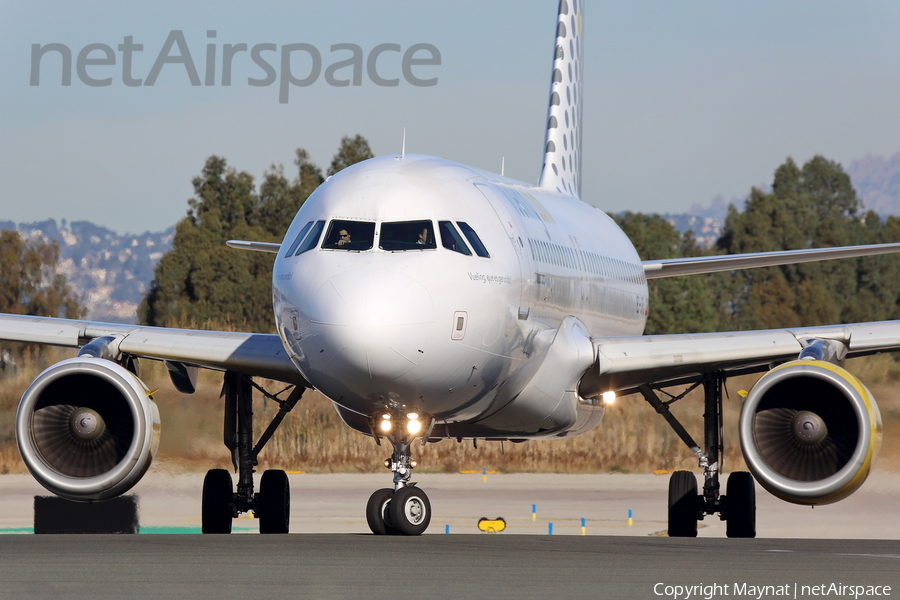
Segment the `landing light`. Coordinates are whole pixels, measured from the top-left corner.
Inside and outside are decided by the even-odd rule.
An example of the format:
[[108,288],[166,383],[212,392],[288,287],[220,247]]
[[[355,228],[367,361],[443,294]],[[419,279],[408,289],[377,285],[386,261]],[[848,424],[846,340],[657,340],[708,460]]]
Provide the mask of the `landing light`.
[[410,419],[407,424],[407,429],[410,434],[418,434],[421,430],[421,423],[415,419]]
[[390,419],[386,419],[381,422],[380,426],[381,430],[385,432],[389,432],[391,430],[392,426]]
[[614,403],[616,399],[616,393],[613,391],[607,391],[602,394],[602,398],[604,403],[610,405]]

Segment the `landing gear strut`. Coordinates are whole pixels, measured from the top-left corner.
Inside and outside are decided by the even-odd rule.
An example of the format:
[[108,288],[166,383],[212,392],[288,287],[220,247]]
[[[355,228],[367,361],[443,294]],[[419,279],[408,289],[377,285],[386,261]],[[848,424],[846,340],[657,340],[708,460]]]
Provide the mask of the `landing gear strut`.
[[[253,474],[258,463],[258,455],[286,416],[294,407],[305,389],[296,386],[285,400],[280,399],[257,386],[248,376],[226,371],[223,391],[225,404],[224,442],[232,454],[232,461],[239,475],[236,492],[229,472],[223,469],[210,469],[204,480],[202,499],[202,533],[231,533],[232,519],[243,513],[252,511],[259,520],[260,533],[289,533],[290,493],[288,478],[283,470],[267,470],[262,475],[259,493],[254,492]],[[254,446],[253,440],[252,421],[252,392],[254,387],[279,405],[279,411]]]
[[[418,414],[412,413],[404,415],[384,413],[380,419],[379,428],[382,433],[377,433],[373,423],[372,431],[378,444],[383,437],[390,441],[393,447],[392,456],[385,461],[385,467],[392,469],[394,487],[379,489],[370,496],[366,510],[367,522],[372,532],[377,535],[421,535],[427,528],[431,519],[431,508],[428,496],[411,481],[412,470],[418,463],[411,457],[410,446],[417,437],[421,427]],[[430,428],[423,437],[425,441],[430,433]]]
[[[668,498],[668,532],[670,537],[697,537],[697,521],[708,515],[719,514],[719,518],[726,521],[726,533],[728,537],[755,537],[755,493],[754,482],[750,473],[742,471],[731,473],[727,480],[726,495],[720,495],[719,473],[722,465],[723,439],[722,414],[722,395],[725,378],[722,372],[705,374],[700,381],[678,396],[662,402],[648,385],[641,386],[640,390],[645,399],[657,412],[663,416],[672,428],[699,459],[699,465],[704,471],[704,482],[702,493],[698,493],[696,478],[691,471],[675,471],[670,478]],[[672,404],[700,385],[704,388],[704,448],[703,452],[668,408]]]

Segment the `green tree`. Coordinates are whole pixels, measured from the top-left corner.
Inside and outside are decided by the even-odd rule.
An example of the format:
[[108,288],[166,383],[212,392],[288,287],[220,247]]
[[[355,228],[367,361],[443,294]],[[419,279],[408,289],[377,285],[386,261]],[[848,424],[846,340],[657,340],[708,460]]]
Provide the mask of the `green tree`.
[[321,170],[310,160],[305,149],[297,149],[294,163],[298,169],[298,178],[293,182],[288,181],[283,172],[283,167],[273,165],[264,175],[263,181],[260,185],[256,222],[270,234],[277,237],[282,236],[307,197],[324,181]]
[[57,243],[39,238],[31,241],[25,240],[15,231],[0,231],[0,312],[19,314],[73,318],[82,318],[86,312],[80,300],[68,284],[65,276],[58,271],[59,251]]
[[[900,240],[900,223],[884,223],[873,213],[863,214],[863,209],[849,178],[838,163],[816,155],[800,168],[790,158],[775,171],[771,193],[753,187],[742,212],[730,207],[724,231],[717,244],[720,250],[729,253],[757,252],[851,245]],[[865,259],[824,261],[736,272],[732,277],[730,306],[730,316],[723,322],[722,327],[744,329],[847,322],[896,314],[898,262],[896,258],[878,257]],[[882,276],[888,266],[889,277]]]
[[327,172],[327,176],[332,176],[341,170],[356,163],[372,158],[374,156],[366,139],[357,134],[353,137],[346,136],[341,139],[340,147],[338,151],[335,155]]
[[[720,303],[714,288],[717,278],[708,275],[679,277],[650,280],[648,284],[650,297],[648,321],[645,330],[647,334],[656,334],[713,331],[718,323]],[[629,237],[643,260],[649,260],[701,255],[702,251],[689,230],[684,236],[661,216],[627,212],[614,218]]]

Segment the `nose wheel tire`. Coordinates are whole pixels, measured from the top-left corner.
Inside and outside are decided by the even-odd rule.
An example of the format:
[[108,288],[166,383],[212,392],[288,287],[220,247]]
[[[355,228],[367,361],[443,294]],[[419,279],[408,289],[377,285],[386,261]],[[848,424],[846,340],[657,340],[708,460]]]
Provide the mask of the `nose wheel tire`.
[[668,501],[668,537],[697,537],[697,504],[698,500],[697,483],[695,475],[689,471],[677,471],[672,474],[669,482]]
[[290,509],[290,487],[286,473],[281,470],[266,470],[261,477],[258,506],[259,518],[259,529],[261,534],[285,534],[289,532]]
[[389,507],[394,494],[394,490],[390,488],[384,488],[375,491],[370,497],[367,504],[366,513],[367,522],[371,531],[376,535],[395,535],[400,532],[390,522]]
[[202,509],[201,513],[202,527],[202,534],[230,534],[232,530],[232,498],[234,490],[231,474],[222,468],[208,471],[204,479],[202,494]]
[[420,488],[410,486],[401,488],[395,491],[388,507],[391,522],[403,535],[421,535],[427,528],[431,519],[431,507],[427,496]]
[[755,492],[754,480],[751,474],[743,471],[730,473],[727,481],[725,498],[727,503],[726,524],[726,537],[745,538],[755,538],[756,532],[755,525],[756,515]]

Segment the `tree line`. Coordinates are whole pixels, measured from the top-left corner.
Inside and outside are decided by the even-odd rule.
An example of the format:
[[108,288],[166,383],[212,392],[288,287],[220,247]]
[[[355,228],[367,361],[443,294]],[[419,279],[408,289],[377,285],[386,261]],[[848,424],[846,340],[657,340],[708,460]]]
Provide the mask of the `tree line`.
[[[816,262],[650,281],[650,314],[645,332],[649,334],[759,329],[882,320],[900,318],[900,256],[886,256]],[[630,237],[643,260],[712,254],[729,254],[882,243],[900,241],[900,219],[891,215],[884,219],[872,211],[866,211],[840,164],[817,155],[800,167],[790,158],[776,169],[770,192],[753,187],[741,211],[733,206],[729,207],[723,231],[713,249],[700,249],[689,231],[682,235],[661,216],[627,212],[614,218]]]
[[[344,137],[325,174],[302,148],[295,152],[296,175],[289,179],[281,166],[271,166],[257,186],[253,176],[229,165],[224,157],[210,156],[199,175],[193,179],[194,195],[188,202],[188,214],[177,223],[173,247],[157,265],[154,279],[139,309],[139,321],[148,325],[271,331],[271,254],[232,250],[223,243],[230,238],[278,242],[309,195],[331,174],[373,156],[365,137]],[[889,255],[652,280],[649,284],[651,301],[646,334],[775,328],[900,318],[900,257]],[[741,210],[730,206],[720,238],[712,248],[701,248],[690,230],[682,234],[660,215],[629,212],[614,216],[644,260],[893,242],[900,240],[900,217],[882,217],[865,209],[841,165],[817,155],[800,167],[790,158],[776,169],[770,192],[753,187]],[[55,242],[23,240],[16,232],[0,232],[0,312],[81,318],[85,310],[57,268],[58,250]]]

